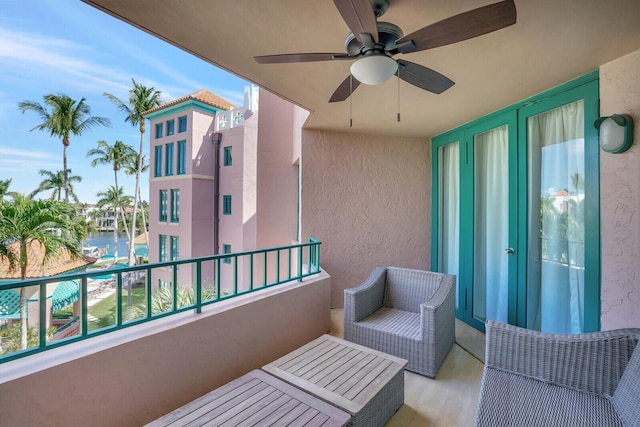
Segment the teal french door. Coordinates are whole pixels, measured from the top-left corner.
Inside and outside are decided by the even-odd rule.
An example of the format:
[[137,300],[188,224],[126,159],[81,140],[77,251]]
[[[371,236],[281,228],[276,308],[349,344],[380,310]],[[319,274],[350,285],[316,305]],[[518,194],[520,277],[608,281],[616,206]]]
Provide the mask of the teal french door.
[[517,324],[530,329],[556,333],[577,333],[600,330],[600,236],[599,143],[594,123],[598,116],[598,84],[597,80],[541,100],[518,110],[518,140],[524,143],[519,158],[519,170],[525,171],[518,181],[522,216],[518,220],[519,247],[521,251],[518,268],[518,291]]
[[517,259],[515,253],[517,196],[516,175],[516,122],[512,114],[502,114],[451,135],[448,141],[437,148],[439,172],[437,178],[439,210],[437,232],[441,256],[438,260],[438,270],[457,275],[456,313],[458,318],[479,329],[483,329],[484,322],[489,318],[509,322],[509,298],[514,296],[517,282]]
[[592,125],[598,114],[598,87],[596,75],[501,111],[433,139],[432,269],[457,275],[456,317],[482,331],[486,320],[493,319],[532,329],[560,333],[575,333],[599,329],[599,150],[596,132]]

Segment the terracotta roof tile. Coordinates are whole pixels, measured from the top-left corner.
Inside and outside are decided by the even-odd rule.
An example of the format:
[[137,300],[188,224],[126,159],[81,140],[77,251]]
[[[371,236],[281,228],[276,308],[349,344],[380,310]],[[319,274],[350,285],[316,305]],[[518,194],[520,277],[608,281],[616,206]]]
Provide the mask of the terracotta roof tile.
[[[51,257],[43,266],[44,248],[39,242],[32,242],[27,249],[28,257],[27,272],[26,277],[30,278],[45,277],[59,274],[92,264],[96,258],[85,257],[77,258],[72,258],[70,254],[67,250],[62,250],[58,252],[57,256]],[[8,260],[0,258],[0,279],[20,279],[20,270],[19,266],[10,271]],[[17,254],[18,249],[17,245],[14,245],[14,250]]]
[[145,233],[142,234],[137,236],[134,240],[134,244],[147,244],[146,235]]
[[571,196],[566,190],[562,189],[553,195],[553,197],[569,197]]
[[147,111],[142,114],[144,115],[155,112],[188,100],[196,100],[220,109],[227,110],[235,107],[235,105],[213,93],[205,89],[201,89],[193,93],[168,102]]

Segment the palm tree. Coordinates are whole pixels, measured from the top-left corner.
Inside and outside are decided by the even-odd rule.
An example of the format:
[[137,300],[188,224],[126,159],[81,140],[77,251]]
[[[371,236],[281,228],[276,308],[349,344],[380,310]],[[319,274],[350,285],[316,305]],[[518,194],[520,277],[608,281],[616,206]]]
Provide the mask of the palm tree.
[[[41,192],[53,190],[50,197],[51,200],[61,201],[62,192],[65,188],[64,175],[64,171],[59,171],[53,172],[45,170],[40,170],[39,174],[45,178],[42,180],[37,189],[32,192],[31,195],[33,197]],[[82,181],[81,176],[72,175],[72,169],[67,169],[67,179],[68,193],[77,204],[79,201],[72,183],[78,183]]]
[[574,192],[573,194],[581,194],[584,190],[584,179],[581,175],[580,173],[576,172],[572,174],[571,173],[570,178]]
[[[138,164],[136,175],[136,186],[134,194],[134,203],[132,223],[135,225],[138,207],[138,195],[140,191],[140,176],[142,172],[143,164],[143,155],[145,126],[146,121],[142,114],[151,109],[161,105],[161,92],[152,87],[148,88],[139,84],[132,78],[133,87],[129,92],[128,105],[113,95],[108,93],[103,94],[115,104],[117,108],[125,114],[125,122],[129,122],[133,126],[139,126],[140,138]],[[129,265],[135,264],[134,244],[129,249]],[[135,226],[132,229],[132,240],[135,239]]]
[[91,116],[90,106],[85,103],[85,98],[77,101],[64,94],[48,94],[43,97],[44,101],[44,105],[34,101],[22,101],[17,104],[23,115],[25,111],[35,111],[43,121],[31,130],[47,131],[52,136],[60,138],[63,145],[63,173],[64,179],[65,201],[69,203],[69,186],[67,160],[67,149],[70,143],[70,135],[78,136],[95,126],[110,126],[110,119],[98,116]]
[[[118,172],[124,165],[129,164],[132,160],[136,158],[136,153],[132,147],[118,140],[113,145],[109,145],[104,139],[97,142],[97,147],[88,151],[87,157],[92,157],[91,166],[94,167],[99,164],[112,166],[114,174],[115,194],[117,198],[116,202],[116,206],[121,207],[121,201],[119,197]],[[130,233],[125,219],[124,228],[130,239]],[[122,209],[119,210],[123,213]]]
[[112,211],[115,213],[114,222],[114,263],[117,262],[118,256],[117,246],[118,238],[118,212],[120,211],[119,206],[120,201],[124,196],[122,188],[117,189],[113,186],[110,186],[107,191],[97,193],[98,200],[95,205],[100,209],[104,209],[108,212]]
[[[136,154],[135,158],[132,158],[130,162],[126,163],[124,166],[125,175],[130,176],[136,174],[138,169],[138,166],[141,162],[142,166],[141,172],[146,173],[150,166],[143,154],[142,161],[138,160],[138,155]],[[136,196],[138,199],[139,206],[142,206],[140,210],[141,211],[143,230],[145,234],[145,238],[148,243],[149,240],[147,222],[146,218],[147,218],[146,212],[149,211],[143,205],[143,200],[142,202],[139,186]]]
[[11,183],[12,179],[9,179],[5,180],[0,180],[0,199],[2,199],[6,194],[7,196],[9,192],[8,189]]
[[131,196],[119,194],[120,218],[121,222],[129,243],[132,244],[131,238],[132,234],[129,227],[130,219],[130,215],[127,215],[127,212],[131,207],[133,200]]
[[[82,257],[81,247],[82,233],[75,219],[75,210],[69,204],[48,200],[34,200],[29,196],[13,193],[11,201],[0,201],[0,257],[8,260],[11,269],[19,266],[21,279],[25,280],[29,261],[27,250],[30,245],[37,242],[44,248],[44,255],[43,262],[47,261],[61,250],[66,250],[74,257]],[[20,349],[27,349],[27,321],[26,288],[22,287],[20,291],[20,322],[21,336]],[[50,233],[51,229],[59,230],[59,233]]]
[[90,221],[86,216],[77,215],[75,219],[78,223],[78,226],[81,231],[82,237],[81,241],[85,241],[90,234],[97,232],[97,227],[95,221]]

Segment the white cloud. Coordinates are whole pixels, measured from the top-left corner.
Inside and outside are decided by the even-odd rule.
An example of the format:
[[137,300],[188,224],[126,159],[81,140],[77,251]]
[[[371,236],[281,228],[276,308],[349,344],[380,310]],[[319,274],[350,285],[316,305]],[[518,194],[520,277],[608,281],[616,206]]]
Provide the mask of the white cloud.
[[[0,146],[0,156],[9,156],[24,157],[26,160],[35,158],[40,159],[51,159],[51,153],[42,151],[26,150],[4,147]],[[13,160],[22,160],[20,159],[8,159],[0,157],[0,162],[10,162]]]
[[[157,81],[158,77],[151,79],[147,76],[133,76],[137,82],[161,90],[164,101],[169,101],[193,92],[202,88],[206,88],[237,105],[241,105],[245,96],[242,92],[213,87],[194,80],[164,60],[155,56],[131,41],[113,35],[110,41],[111,47],[122,53],[114,60],[108,52],[98,51],[93,47],[69,40],[31,32],[19,31],[0,26],[0,76],[5,80],[17,81],[27,85],[34,81],[63,83],[80,91],[98,93],[109,92],[123,99],[127,97],[131,84],[132,72],[116,65],[125,62],[130,69],[133,61],[146,69],[153,69],[155,76],[163,75],[168,77],[169,84]],[[213,72],[216,67],[203,61],[204,67],[211,67]],[[175,50],[177,56],[189,54]]]
[[86,56],[93,54],[92,48],[64,39],[11,30],[0,27],[0,55],[0,62],[3,74],[8,74],[12,72],[14,76],[23,76],[26,71],[30,80],[39,75],[43,80],[52,81],[54,73],[56,79],[65,79],[76,87],[84,89],[90,87],[100,92],[107,90],[127,90],[129,86],[121,82],[126,81],[127,77],[124,71],[85,59]]
[[244,93],[242,92],[232,91],[224,89],[217,90],[213,90],[213,92],[237,106],[242,106],[244,102]]

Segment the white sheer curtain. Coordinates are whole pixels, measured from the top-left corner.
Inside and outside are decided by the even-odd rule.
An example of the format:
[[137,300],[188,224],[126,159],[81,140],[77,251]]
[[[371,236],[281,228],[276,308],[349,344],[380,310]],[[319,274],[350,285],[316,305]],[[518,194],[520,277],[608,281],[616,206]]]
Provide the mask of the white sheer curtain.
[[[459,143],[455,142],[439,148],[439,163],[440,167],[439,182],[439,192],[440,218],[439,222],[440,236],[439,248],[440,260],[439,271],[445,273],[459,276],[459,249],[460,211],[459,207],[460,197]],[[456,291],[456,307],[458,300],[457,289]]]
[[556,333],[578,333],[583,332],[584,270],[584,106],[580,100],[527,119],[528,191],[528,234],[527,301],[527,328]]
[[508,127],[505,125],[477,135],[474,139],[475,166],[474,177],[474,278],[473,311],[474,317],[482,321],[490,319],[508,322],[508,255],[503,252],[508,246],[509,204]]

